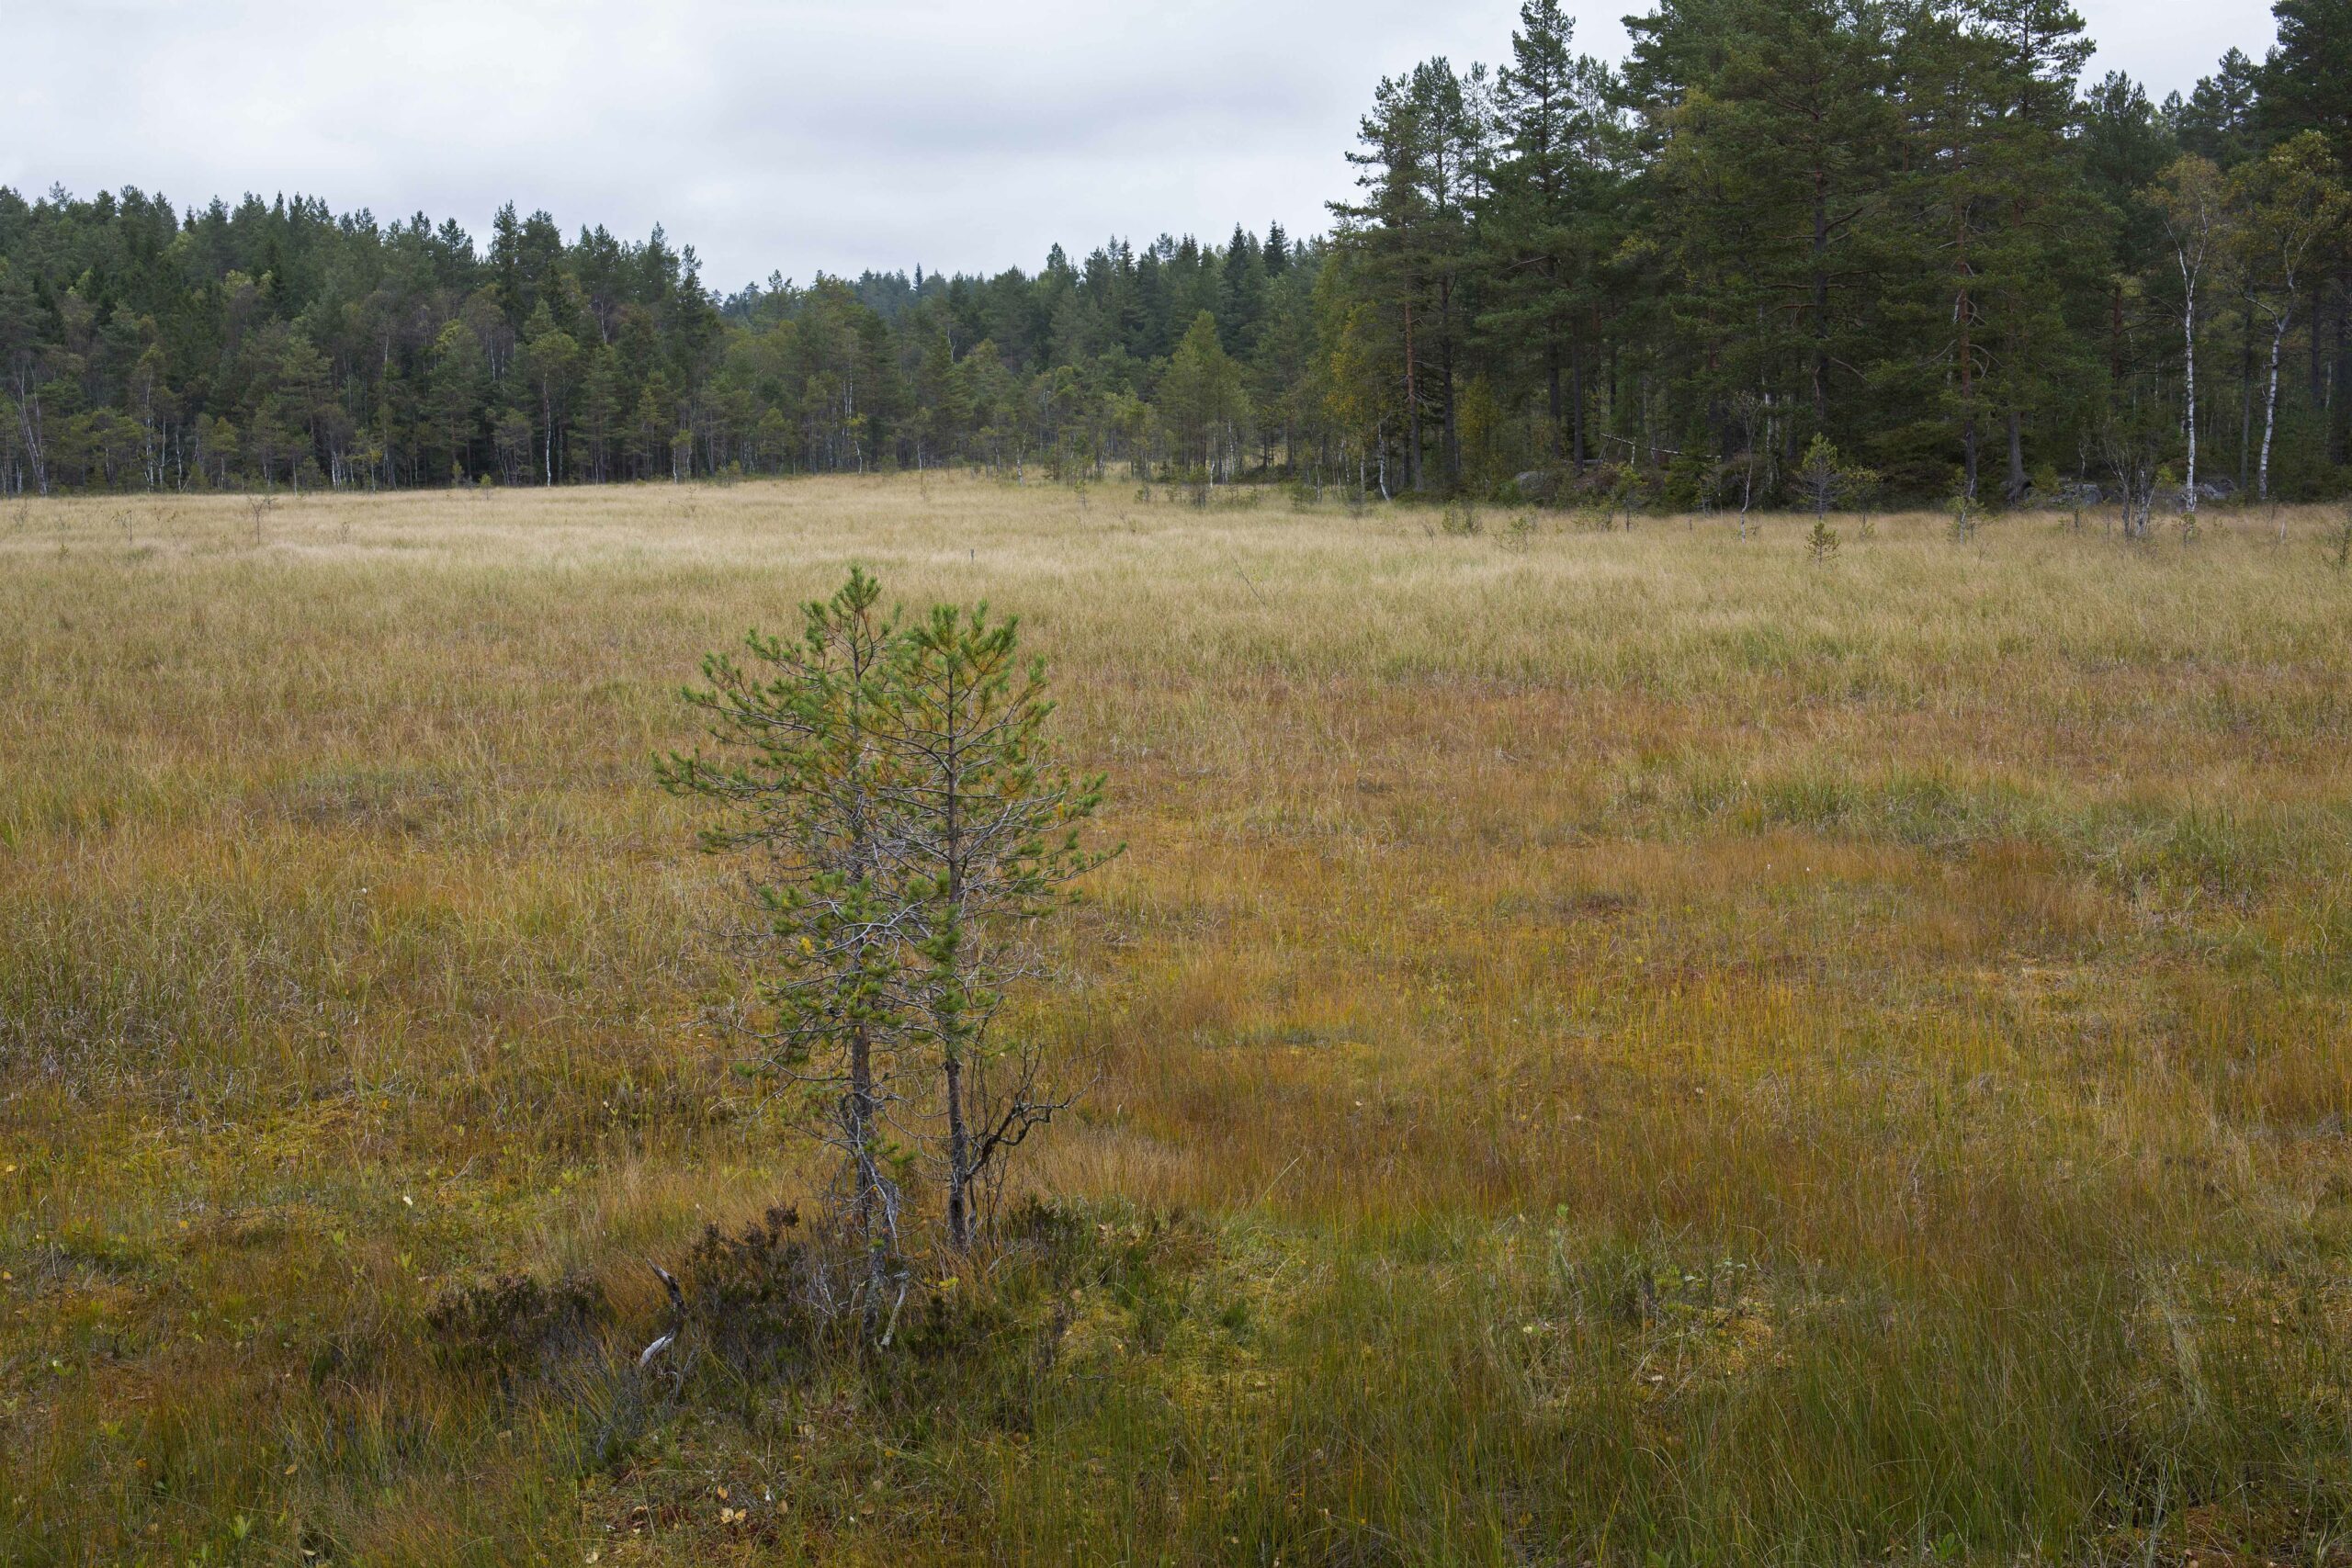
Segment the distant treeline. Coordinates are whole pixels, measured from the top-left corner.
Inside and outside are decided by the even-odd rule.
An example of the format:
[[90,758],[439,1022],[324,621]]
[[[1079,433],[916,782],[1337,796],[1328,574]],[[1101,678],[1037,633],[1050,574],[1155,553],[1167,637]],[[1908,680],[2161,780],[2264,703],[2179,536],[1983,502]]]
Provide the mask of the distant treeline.
[[539,484],[980,464],[1078,477],[1120,462],[1148,477],[1213,480],[1254,474],[1378,490],[1494,494],[1539,483],[1690,505],[1777,503],[1822,438],[1893,495],[2012,500],[2082,483],[2323,497],[2346,489],[2352,380],[2352,0],[2278,0],[2279,42],[2260,63],[2234,50],[2191,93],[2157,102],[2120,73],[2082,85],[2092,43],[2061,0],[1668,0],[1639,18],[1623,67],[1576,55],[1557,0],[1529,0],[1498,70],[1433,61],[1379,85],[1356,152],[1360,190],[1328,237],[1112,243],[1072,263],[1057,246],[1038,274],[783,278],[723,298],[704,285],[694,251],[501,210],[486,244],[423,215],[389,225],[304,197],[180,211],[158,195],[0,196],[0,490]]

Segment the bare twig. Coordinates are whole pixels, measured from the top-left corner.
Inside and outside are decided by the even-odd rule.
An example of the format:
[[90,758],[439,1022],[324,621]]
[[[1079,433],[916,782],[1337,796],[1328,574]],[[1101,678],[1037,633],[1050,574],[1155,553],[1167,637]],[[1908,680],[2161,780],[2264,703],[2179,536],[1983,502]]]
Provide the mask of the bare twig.
[[684,1325],[686,1312],[682,1289],[674,1277],[659,1264],[649,1264],[665,1287],[673,1312],[673,1327],[648,1345],[639,1357],[637,1365],[641,1369],[648,1367],[656,1358],[673,1345]]

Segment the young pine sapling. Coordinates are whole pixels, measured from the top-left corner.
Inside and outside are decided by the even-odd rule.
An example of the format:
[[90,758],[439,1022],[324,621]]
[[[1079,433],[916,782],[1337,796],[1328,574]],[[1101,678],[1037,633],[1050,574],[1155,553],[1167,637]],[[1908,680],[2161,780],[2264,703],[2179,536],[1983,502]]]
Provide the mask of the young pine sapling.
[[899,1160],[888,1127],[902,1041],[909,909],[899,889],[899,835],[888,817],[904,756],[891,743],[898,623],[879,611],[879,584],[859,570],[831,599],[804,605],[797,641],[749,635],[743,662],[715,654],[703,662],[707,686],[683,694],[704,715],[723,761],[673,755],[656,765],[665,789],[718,806],[725,819],[701,835],[706,850],[748,855],[746,880],[756,919],[742,932],[756,976],[754,1006],[744,1026],[769,1050],[771,1066],[810,1090],[811,1130],[842,1156],[842,1208],[864,1252],[858,1289],[866,1335],[873,1336],[886,1293],[905,1292],[899,1258]]
[[1795,475],[1800,491],[1810,505],[1815,518],[1822,518],[1840,498],[1845,472],[1837,447],[1825,434],[1815,434],[1805,450]]
[[1080,847],[1079,831],[1101,803],[1101,779],[1076,779],[1051,762],[1045,734],[1053,713],[1042,664],[1020,657],[1017,622],[942,605],[910,626],[881,612],[879,585],[859,570],[830,601],[806,605],[797,643],[751,636],[746,664],[718,655],[706,661],[707,688],[687,692],[729,760],[673,757],[659,766],[666,787],[720,806],[727,820],[703,836],[708,849],[752,855],[749,882],[759,920],[749,935],[759,972],[752,1030],[786,1075],[814,1090],[814,1132],[842,1157],[843,1211],[865,1251],[859,1286],[869,1337],[887,1294],[903,1298],[902,1173],[919,1156],[898,1143],[896,1129],[920,1116],[942,1180],[944,1239],[959,1252],[977,1239],[981,1198],[995,1189],[1011,1152],[1073,1100],[1046,1085],[1046,1059],[1033,1041],[1007,1039],[997,1021],[1010,987],[1042,971],[1030,931],[1069,897],[1069,883],[1107,857]]
[[1008,987],[1042,969],[1030,932],[1038,919],[1067,900],[1070,883],[1114,854],[1084,849],[1079,832],[1102,802],[1102,779],[1066,773],[1051,760],[1045,732],[1053,714],[1043,661],[1023,660],[1016,619],[991,620],[984,605],[967,611],[942,605],[907,630],[895,671],[903,763],[890,784],[890,816],[904,863],[922,964],[912,988],[940,1093],[935,1157],[943,1182],[948,1243],[958,1251],[970,1247],[978,1234],[980,1201],[993,1190],[1013,1148],[1072,1101],[1072,1094],[1047,1085],[1045,1058],[1035,1041],[1009,1037],[997,1026]]
[[1825,516],[1817,516],[1806,539],[1809,556],[1815,564],[1825,563],[1838,554],[1842,542],[1838,531],[1829,526]]

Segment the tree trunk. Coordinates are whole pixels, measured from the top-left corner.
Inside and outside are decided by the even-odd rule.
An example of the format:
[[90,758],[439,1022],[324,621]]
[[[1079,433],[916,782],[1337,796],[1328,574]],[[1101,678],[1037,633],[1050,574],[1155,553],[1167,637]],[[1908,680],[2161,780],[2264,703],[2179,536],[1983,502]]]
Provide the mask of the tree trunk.
[[2110,337],[2109,351],[2110,389],[2120,388],[2123,378],[2123,333],[2124,323],[2122,286],[2120,280],[2112,288],[2109,329]]
[[1452,310],[1451,284],[1441,289],[1442,315],[1441,370],[1443,402],[1442,437],[1443,444],[1447,490],[1450,493],[1459,489],[1461,480],[1461,460],[1456,389],[1455,346]]
[[844,1110],[847,1136],[852,1146],[859,1232],[866,1252],[866,1289],[862,1315],[865,1337],[873,1337],[878,1321],[881,1297],[888,1281],[888,1216],[883,1211],[880,1173],[873,1156],[873,1133],[876,1111],[870,1034],[861,1024],[853,1031],[851,1045],[851,1085]]
[[2240,456],[2236,480],[2240,492],[2246,491],[2249,484],[2249,468],[2253,445],[2253,421],[2255,400],[2255,357],[2253,310],[2251,299],[2244,315],[2241,363],[2241,425]]
[[1955,313],[1959,332],[1958,351],[1962,416],[1963,476],[1962,497],[1972,502],[1977,495],[1979,463],[1973,340],[1973,306],[1968,282],[1971,276],[1966,246],[1966,227],[1963,220],[1959,238],[1958,265],[1961,280]]
[[1812,410],[1815,433],[1827,432],[1826,396],[1828,278],[1825,265],[1828,237],[1828,219],[1825,172],[1816,165],[1814,175],[1813,235],[1812,239],[1814,339],[1811,370]]
[[1576,469],[1580,475],[1585,469],[1588,447],[1586,434],[1586,397],[1580,336],[1571,341],[1572,389],[1574,400],[1572,434],[1573,438],[1573,462]]
[[2347,380],[2352,380],[2352,274],[2338,282],[2336,294],[2335,333],[2335,355],[2333,379],[2328,389],[2327,407],[2331,417],[2331,460],[2341,465],[2352,455],[2352,401],[2343,395]]
[[2186,513],[2193,518],[2198,511],[2198,446],[2196,336],[2196,281],[2184,261],[2183,269],[2186,285],[2184,311],[2187,461],[2183,502]]
[[1406,490],[1418,491],[1420,484],[1420,424],[1411,305],[1404,305],[1404,362],[1407,411],[1407,443],[1403,480]]
[[944,1065],[946,1107],[949,1122],[949,1162],[946,1217],[951,1245],[959,1251],[968,1249],[972,1240],[972,1220],[970,1196],[969,1138],[962,1095],[962,1063],[959,1056],[951,1055]]
[[2289,328],[2289,317],[2282,313],[2275,319],[2272,342],[2270,346],[2265,423],[2261,446],[2257,496],[2266,502],[2269,497],[2269,472],[2275,430],[2279,366],[2282,345]]
[[1561,457],[1564,419],[1562,373],[1556,336],[1547,336],[1545,347],[1545,370],[1548,420],[1548,452],[1555,465]]
[[2314,412],[2324,410],[2328,402],[2326,365],[2323,328],[2325,314],[2324,302],[2315,304],[2310,334],[2309,392],[2310,401]]

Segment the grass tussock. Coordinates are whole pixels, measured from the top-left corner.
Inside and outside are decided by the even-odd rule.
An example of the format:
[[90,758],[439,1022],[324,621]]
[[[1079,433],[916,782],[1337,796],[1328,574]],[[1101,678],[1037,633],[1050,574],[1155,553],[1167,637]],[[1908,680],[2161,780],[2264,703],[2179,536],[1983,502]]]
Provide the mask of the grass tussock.
[[[1075,495],[937,476],[712,488],[302,499],[254,524],[236,500],[27,503],[0,525],[0,1561],[11,1563],[1405,1562],[2352,1562],[2352,583],[2328,564],[2319,514],[2142,546],[2016,516],[1952,544],[1939,517],[1893,518],[1815,560],[1799,522],[1657,521],[1606,533],[1555,516],[1476,535],[1412,511]],[[691,736],[675,692],[700,655],[830,587],[854,558],[909,601],[990,599],[1055,664],[1068,753],[1108,771],[1117,861],[1062,934],[1068,983],[1025,1002],[1022,1028],[1105,1065],[1091,1098],[1034,1153],[986,1260],[926,1269],[888,1355],[860,1355],[804,1305],[827,1238],[775,1084],[705,1021],[735,985],[707,938],[728,892],[647,760]],[[682,1274],[690,1306],[673,1353],[637,1365],[672,1311],[649,1261]]]

